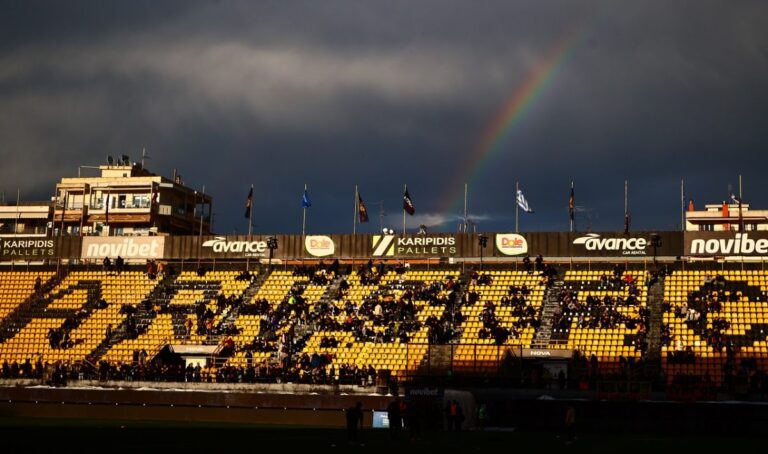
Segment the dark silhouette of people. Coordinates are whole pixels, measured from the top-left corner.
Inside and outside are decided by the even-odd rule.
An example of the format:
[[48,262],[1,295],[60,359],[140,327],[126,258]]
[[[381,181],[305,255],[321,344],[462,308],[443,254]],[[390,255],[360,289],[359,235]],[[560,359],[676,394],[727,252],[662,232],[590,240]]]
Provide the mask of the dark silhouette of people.
[[455,399],[448,402],[446,407],[447,425],[448,432],[453,431],[457,432],[461,431],[461,427],[464,420],[464,417],[462,409],[459,403]]
[[531,264],[531,260],[529,255],[526,255],[523,259],[523,266],[525,271],[529,274],[531,274],[532,270]]
[[354,444],[358,443],[358,430],[362,423],[363,414],[362,413],[362,402],[357,402],[355,406],[351,407],[346,410],[346,417],[348,440],[350,444]]
[[477,415],[478,429],[482,431],[486,427],[488,419],[488,411],[486,403],[482,402],[478,407],[477,411]]
[[390,439],[397,440],[401,425],[400,404],[399,399],[395,399],[389,404],[387,408],[387,412],[389,423],[389,431]]

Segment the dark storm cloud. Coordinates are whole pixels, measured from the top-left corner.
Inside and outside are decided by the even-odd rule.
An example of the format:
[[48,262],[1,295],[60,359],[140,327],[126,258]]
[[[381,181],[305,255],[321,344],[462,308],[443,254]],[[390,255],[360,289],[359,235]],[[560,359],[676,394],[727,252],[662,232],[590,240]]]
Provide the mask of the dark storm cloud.
[[[598,3],[548,2],[223,2],[41,3],[5,4],[0,26],[0,187],[10,194],[19,186],[27,199],[48,197],[58,176],[75,174],[77,165],[100,163],[107,154],[138,154],[145,145],[152,156],[149,167],[166,175],[176,168],[188,183],[214,195],[217,230],[224,232],[246,229],[240,216],[249,184],[254,183],[257,231],[299,231],[302,184],[308,183],[313,201],[308,222],[312,231],[343,232],[351,228],[353,186],[358,183],[372,215],[370,231],[379,226],[379,201],[383,201],[386,226],[400,226],[402,185],[407,182],[419,216],[408,220],[455,230],[457,212],[441,212],[469,175],[470,156],[498,111],[547,53],[577,27],[585,36],[475,180],[471,181],[470,207],[483,229],[508,229],[514,224],[513,183],[518,178],[537,214],[524,217],[521,225],[530,231],[567,229],[567,198],[571,179],[576,181],[577,204],[586,207],[594,229],[620,229],[623,210],[623,180],[629,179],[634,228],[672,228],[679,220],[679,180],[685,177],[689,194],[699,201],[720,201],[739,173],[745,174],[745,198],[758,206],[767,204],[762,173],[765,163],[768,81],[768,8],[761,2]],[[586,214],[578,222],[586,229]]]

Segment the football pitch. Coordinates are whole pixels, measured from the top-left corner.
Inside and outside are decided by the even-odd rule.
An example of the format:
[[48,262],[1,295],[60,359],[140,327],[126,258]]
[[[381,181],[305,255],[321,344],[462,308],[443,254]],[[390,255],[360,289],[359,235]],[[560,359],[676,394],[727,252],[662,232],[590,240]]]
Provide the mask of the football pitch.
[[349,443],[346,430],[308,427],[283,427],[173,422],[35,419],[3,418],[0,422],[4,452],[99,452],[104,454],[118,452],[205,453],[241,452],[304,453],[331,452],[402,453],[409,452],[426,453],[473,452],[496,453],[561,452],[644,452],[652,454],[659,452],[727,452],[734,449],[746,449],[761,453],[766,441],[757,434],[726,437],[717,437],[688,435],[684,436],[644,434],[577,433],[575,441],[568,443],[555,432],[528,432],[509,429],[488,429],[483,431],[447,432],[426,432],[411,440],[407,432],[401,432],[396,440],[391,439],[386,429],[362,429],[358,435],[358,444]]

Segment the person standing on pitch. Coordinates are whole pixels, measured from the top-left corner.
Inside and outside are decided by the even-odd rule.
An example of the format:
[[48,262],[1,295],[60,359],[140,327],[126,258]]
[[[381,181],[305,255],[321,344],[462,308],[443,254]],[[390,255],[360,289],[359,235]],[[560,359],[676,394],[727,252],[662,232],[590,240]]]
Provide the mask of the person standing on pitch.
[[351,407],[346,410],[346,419],[349,444],[358,444],[358,429],[362,424],[363,415],[362,412],[362,403],[358,401],[355,406]]

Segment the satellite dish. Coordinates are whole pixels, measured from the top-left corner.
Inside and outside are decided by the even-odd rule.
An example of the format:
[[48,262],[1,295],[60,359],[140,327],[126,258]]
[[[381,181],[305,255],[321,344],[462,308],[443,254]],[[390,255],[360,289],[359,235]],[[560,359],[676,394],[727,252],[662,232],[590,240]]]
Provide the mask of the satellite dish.
[[107,156],[107,161],[110,166],[114,164],[114,160],[112,156]]

